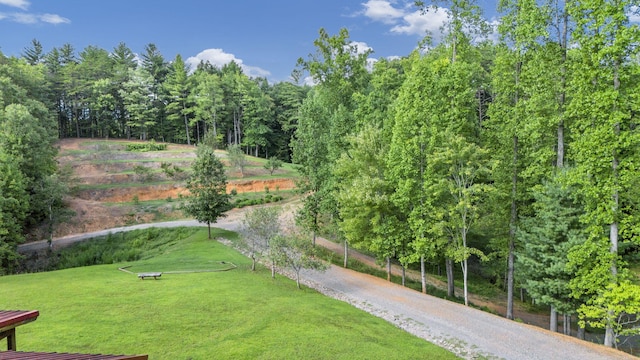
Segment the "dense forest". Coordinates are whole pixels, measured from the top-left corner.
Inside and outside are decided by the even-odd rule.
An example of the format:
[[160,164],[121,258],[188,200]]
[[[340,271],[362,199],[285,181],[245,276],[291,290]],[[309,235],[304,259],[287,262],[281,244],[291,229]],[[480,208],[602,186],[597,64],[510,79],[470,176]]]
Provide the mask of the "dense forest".
[[[70,43],[45,53],[37,39],[26,47],[21,58],[0,56],[0,259],[5,270],[10,270],[17,245],[31,225],[54,222],[63,207],[64,172],[56,169],[54,143],[58,137],[124,138],[196,144],[211,133],[218,148],[239,144],[250,155],[276,157],[299,164],[303,205],[296,220],[313,234],[330,233],[351,246],[371,252],[382,261],[419,267],[423,273],[443,266],[452,297],[455,277],[462,276],[465,304],[469,274],[485,277],[508,291],[507,317],[513,319],[513,298],[518,290],[551,309],[551,329],[557,331],[558,313],[567,319],[578,314],[581,336],[586,326],[605,329],[605,345],[614,346],[618,337],[638,332],[640,236],[639,218],[640,110],[640,29],[628,19],[638,8],[634,1],[568,1],[502,0],[498,40],[489,40],[490,27],[473,1],[445,1],[450,16],[437,45],[428,35],[414,52],[402,58],[371,60],[372,53],[360,51],[344,29],[333,36],[321,28],[314,53],[301,57],[293,72],[295,81],[309,75],[316,85],[309,87],[290,82],[271,84],[264,78],[248,78],[234,62],[219,68],[203,63],[189,70],[179,54],[169,62],[152,43],[138,56],[122,42],[110,51],[90,46],[77,53]],[[418,1],[424,12],[430,7]]]

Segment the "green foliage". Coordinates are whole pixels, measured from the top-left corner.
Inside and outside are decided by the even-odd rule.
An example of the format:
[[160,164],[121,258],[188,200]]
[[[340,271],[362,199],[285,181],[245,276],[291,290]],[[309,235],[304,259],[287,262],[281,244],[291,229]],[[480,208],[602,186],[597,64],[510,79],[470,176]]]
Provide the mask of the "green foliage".
[[283,164],[282,160],[281,160],[276,157],[270,157],[267,161],[264,166],[265,169],[269,171],[270,175],[273,175],[274,172],[279,169],[283,166]]
[[190,193],[190,197],[184,205],[183,209],[185,213],[193,217],[200,222],[206,223],[210,229],[210,224],[215,222],[220,217],[224,217],[226,212],[230,207],[229,199],[230,197],[226,192],[226,186],[227,182],[223,164],[210,147],[204,146],[198,146],[197,151],[197,158],[193,165],[193,171],[191,175],[187,180],[186,187]]
[[346,238],[352,246],[374,252],[378,260],[382,261],[389,257],[396,256],[400,257],[404,256],[402,249],[407,241],[407,232],[402,230],[403,214],[391,201],[393,193],[393,186],[386,177],[386,170],[385,157],[389,144],[385,142],[382,136],[382,131],[370,125],[365,125],[359,134],[350,138],[350,150],[344,154],[336,163],[334,174],[341,179],[338,195],[337,194],[341,219],[339,225]]
[[244,177],[244,173],[248,163],[247,157],[239,145],[230,145],[227,149],[227,153],[228,159],[232,167],[236,168],[236,170],[241,173],[241,177]]
[[149,182],[153,180],[154,176],[153,170],[149,167],[147,167],[143,165],[135,165],[133,169],[134,173],[139,181],[144,182]]
[[536,188],[535,193],[534,214],[521,220],[518,231],[518,236],[523,244],[522,251],[518,253],[516,266],[519,270],[519,275],[524,281],[524,285],[528,292],[537,303],[551,306],[562,314],[574,314],[580,303],[572,296],[569,281],[576,276],[567,265],[569,253],[574,246],[579,246],[583,241],[585,236],[582,230],[582,226],[579,222],[579,217],[582,212],[579,204],[575,198],[576,190],[569,187],[563,187],[556,178]]
[[583,327],[587,325],[600,329],[611,328],[614,334],[614,343],[617,348],[621,336],[627,337],[640,334],[640,329],[637,325],[640,321],[640,286],[629,281],[623,281],[618,284],[608,284],[605,291],[598,296],[593,298],[579,309],[580,323]]
[[180,131],[175,131],[180,134],[180,140],[186,140],[187,145],[191,145],[191,136],[189,126],[189,117],[193,110],[193,103],[191,100],[191,89],[189,85],[188,70],[186,65],[180,54],[177,54],[171,66],[171,70],[164,84],[164,88],[168,95],[168,103],[166,107],[167,113],[167,119],[173,122],[173,128],[178,129],[184,125],[184,132]]
[[252,260],[252,271],[255,271],[256,262],[260,260],[265,254],[271,264],[274,271],[276,262],[273,250],[273,240],[282,232],[279,217],[281,210],[279,207],[259,207],[246,212],[242,221],[242,227],[241,232],[245,240],[243,243],[249,252],[249,256]]
[[279,235],[274,238],[270,244],[270,251],[274,264],[283,267],[288,267],[296,273],[296,281],[298,289],[301,289],[300,278],[300,271],[303,269],[312,269],[324,271],[328,269],[328,265],[323,261],[317,258],[315,252],[316,247],[311,244],[303,235],[292,233]]
[[152,141],[137,143],[130,143],[126,144],[126,151],[139,152],[159,151],[163,151],[167,149],[167,143],[156,143],[153,139]]
[[177,165],[166,162],[161,162],[160,167],[163,173],[169,178],[180,181],[186,179],[188,175],[182,168],[177,166]]

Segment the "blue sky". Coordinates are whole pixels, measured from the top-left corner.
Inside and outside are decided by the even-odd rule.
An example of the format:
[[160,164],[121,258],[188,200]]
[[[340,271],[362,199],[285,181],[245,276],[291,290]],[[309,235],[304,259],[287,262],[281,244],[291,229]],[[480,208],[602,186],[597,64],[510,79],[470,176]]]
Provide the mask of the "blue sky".
[[[231,60],[241,63],[246,74],[253,76],[266,76],[271,82],[287,80],[298,58],[314,52],[313,41],[317,38],[319,28],[324,27],[331,34],[336,34],[342,26],[349,30],[351,39],[363,48],[372,48],[374,58],[408,55],[414,49],[427,30],[437,32],[445,16],[444,12],[430,12],[422,16],[409,0],[284,0],[258,1],[240,0],[0,0],[0,49],[6,56],[19,56],[34,38],[42,42],[45,52],[69,42],[79,52],[90,44],[110,51],[122,41],[135,53],[142,54],[146,44],[154,43],[167,60],[172,60],[177,53],[190,63],[197,64],[201,58],[219,66]],[[495,16],[496,0],[479,1],[486,9],[486,15],[490,19]]]

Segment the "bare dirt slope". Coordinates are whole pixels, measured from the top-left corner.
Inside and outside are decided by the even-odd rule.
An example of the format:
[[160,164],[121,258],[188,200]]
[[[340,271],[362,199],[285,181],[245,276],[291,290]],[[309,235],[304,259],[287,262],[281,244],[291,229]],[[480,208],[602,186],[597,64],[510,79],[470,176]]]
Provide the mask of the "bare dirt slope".
[[[122,152],[120,148],[133,141],[117,140],[102,141],[95,139],[63,139],[58,142],[59,154],[58,161],[61,166],[70,166],[78,184],[83,188],[67,201],[75,215],[55,229],[54,237],[61,237],[72,234],[89,232],[154,221],[160,211],[164,218],[181,218],[177,204],[168,204],[157,209],[156,214],[141,211],[130,203],[134,201],[142,201],[176,199],[187,194],[182,181],[146,185],[140,182],[132,171],[133,167],[140,164],[158,170],[161,162],[168,162],[184,169],[189,167],[195,156],[195,150],[193,146],[169,144],[166,152]],[[275,176],[269,179],[251,180],[236,179],[229,181],[228,192],[234,190],[239,193],[254,192],[263,192],[265,188],[287,190],[295,188],[294,179]],[[254,167],[247,175],[265,175],[267,170]],[[166,180],[158,171],[159,180]],[[229,171],[229,175],[236,175]]]

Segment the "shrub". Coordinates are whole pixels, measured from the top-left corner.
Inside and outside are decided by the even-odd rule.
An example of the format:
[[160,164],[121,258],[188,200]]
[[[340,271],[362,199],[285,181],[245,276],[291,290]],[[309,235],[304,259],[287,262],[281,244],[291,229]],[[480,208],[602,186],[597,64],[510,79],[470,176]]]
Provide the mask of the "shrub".
[[272,176],[275,171],[283,166],[283,162],[279,159],[275,157],[270,157],[267,161],[264,166],[264,168],[270,172],[270,176],[271,174]]
[[143,182],[148,182],[152,180],[154,176],[152,172],[152,169],[141,165],[138,165],[134,166],[133,170],[137,178],[138,179]]
[[141,143],[130,143],[126,145],[126,151],[137,152],[159,151],[163,151],[167,149],[167,144],[162,144],[156,143],[153,139],[152,141]]

